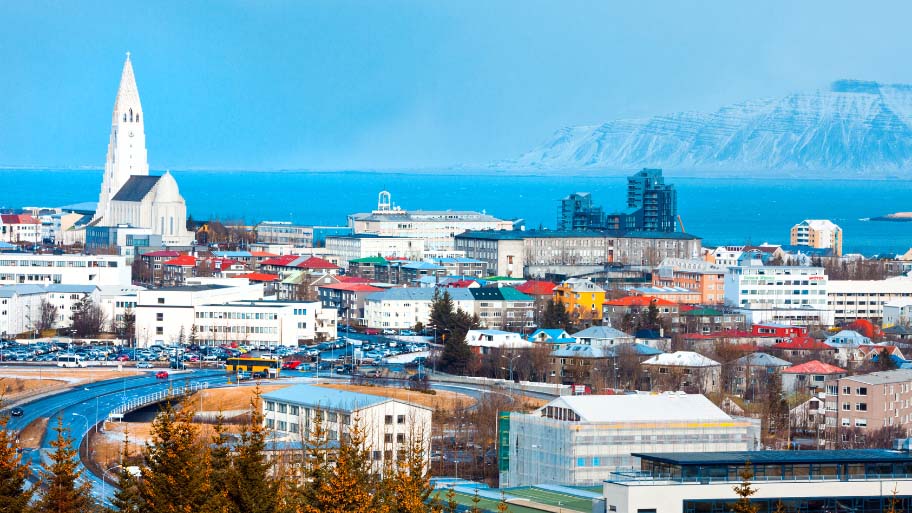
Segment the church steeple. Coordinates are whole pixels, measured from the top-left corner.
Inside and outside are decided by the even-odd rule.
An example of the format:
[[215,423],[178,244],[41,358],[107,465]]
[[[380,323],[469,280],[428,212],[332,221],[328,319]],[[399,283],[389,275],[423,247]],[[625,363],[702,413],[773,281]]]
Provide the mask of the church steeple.
[[132,175],[149,175],[144,130],[144,117],[129,52],[128,51],[123,68],[112,116],[112,124],[108,148],[103,181],[95,216],[95,220],[110,218],[110,204],[111,200]]

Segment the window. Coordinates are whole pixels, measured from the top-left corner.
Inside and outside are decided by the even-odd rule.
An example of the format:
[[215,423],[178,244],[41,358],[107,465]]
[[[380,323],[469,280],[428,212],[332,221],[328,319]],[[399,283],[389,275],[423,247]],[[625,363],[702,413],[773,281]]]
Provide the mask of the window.
[[278,405],[280,414],[281,413],[287,413],[288,405],[284,403],[279,403]]
[[384,436],[384,442],[387,443],[392,443],[393,439],[393,437],[392,433],[386,433]]
[[404,433],[400,433],[396,434],[396,439],[397,443],[401,444],[405,443],[405,437]]
[[272,419],[267,419],[266,422],[266,426],[271,429],[274,428],[274,420]]
[[846,411],[850,411],[851,409],[851,404],[849,403],[843,403],[842,406],[842,410]]
[[157,299],[157,303],[160,304],[165,304],[165,298],[161,297],[158,297]]
[[859,411],[867,411],[867,407],[866,403],[857,403],[856,406],[856,410]]
[[159,322],[163,321],[163,313],[159,312],[160,313],[156,313],[156,321],[160,321]]
[[585,465],[585,458],[577,458],[577,467],[584,467]]
[[163,327],[159,326],[157,327],[156,328],[156,335],[163,335]]
[[393,416],[391,415],[386,415],[385,418],[385,424],[388,425],[392,425],[393,421]]
[[397,418],[397,424],[404,424],[405,422],[405,415],[398,415]]
[[846,386],[842,388],[842,394],[845,395],[850,395],[851,393],[851,388]]
[[275,405],[276,403],[272,401],[267,401],[266,404],[266,410],[269,411],[275,411]]
[[866,396],[867,394],[867,388],[865,387],[858,387],[860,388],[856,388],[856,394],[862,396]]
[[867,426],[867,422],[866,419],[855,419],[855,426],[858,427],[865,427]]
[[289,412],[293,415],[299,415],[299,406],[293,405],[291,407],[291,412]]

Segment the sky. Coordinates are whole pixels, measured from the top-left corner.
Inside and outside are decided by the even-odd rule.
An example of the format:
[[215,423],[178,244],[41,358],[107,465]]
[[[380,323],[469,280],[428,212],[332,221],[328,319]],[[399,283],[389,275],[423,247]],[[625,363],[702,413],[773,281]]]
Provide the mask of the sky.
[[826,88],[835,79],[850,78],[912,84],[912,37],[907,37],[912,2],[768,1],[635,2],[503,0],[227,1],[52,1],[0,2],[0,166],[47,167],[103,167],[113,105],[125,53],[130,50],[143,106],[150,165],[153,169],[434,169],[514,158],[562,127],[688,110],[709,111],[737,101]]

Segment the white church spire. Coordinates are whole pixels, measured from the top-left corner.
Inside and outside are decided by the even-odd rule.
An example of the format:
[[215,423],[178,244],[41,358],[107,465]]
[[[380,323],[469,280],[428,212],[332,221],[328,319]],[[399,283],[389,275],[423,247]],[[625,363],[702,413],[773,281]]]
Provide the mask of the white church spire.
[[129,52],[127,52],[112,116],[112,124],[102,185],[95,216],[95,220],[110,218],[111,200],[132,175],[149,175],[144,130],[144,117]]

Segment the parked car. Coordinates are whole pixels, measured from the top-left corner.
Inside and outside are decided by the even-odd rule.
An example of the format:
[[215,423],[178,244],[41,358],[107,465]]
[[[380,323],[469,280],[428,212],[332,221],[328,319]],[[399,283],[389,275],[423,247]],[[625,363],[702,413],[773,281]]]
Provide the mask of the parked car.
[[395,335],[396,333],[396,331],[392,329],[384,329],[382,332],[382,334],[387,335]]
[[151,363],[147,361],[143,361],[136,364],[136,368],[151,368],[153,367],[152,363]]
[[23,416],[24,412],[22,408],[18,407],[14,407],[9,410],[9,414],[14,417],[19,417]]
[[170,374],[166,371],[158,371],[155,375],[157,379],[168,379],[169,375]]
[[364,334],[369,335],[378,335],[380,334],[380,330],[375,328],[367,328],[364,330]]

